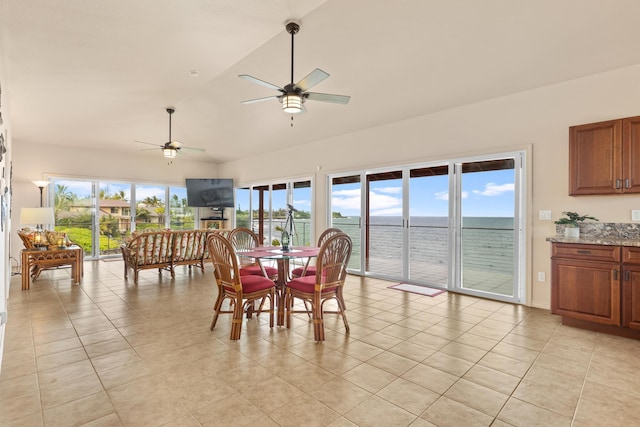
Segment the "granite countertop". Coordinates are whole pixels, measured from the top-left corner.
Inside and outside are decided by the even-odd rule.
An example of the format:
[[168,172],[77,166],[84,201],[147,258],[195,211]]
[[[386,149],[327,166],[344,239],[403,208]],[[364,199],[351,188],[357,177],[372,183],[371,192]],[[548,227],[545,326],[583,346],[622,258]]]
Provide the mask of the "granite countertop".
[[554,243],[588,244],[618,246],[640,247],[640,224],[636,223],[629,224],[623,223],[583,223],[580,227],[580,238],[570,238],[564,236],[564,225],[556,225],[557,236],[547,237],[546,241]]

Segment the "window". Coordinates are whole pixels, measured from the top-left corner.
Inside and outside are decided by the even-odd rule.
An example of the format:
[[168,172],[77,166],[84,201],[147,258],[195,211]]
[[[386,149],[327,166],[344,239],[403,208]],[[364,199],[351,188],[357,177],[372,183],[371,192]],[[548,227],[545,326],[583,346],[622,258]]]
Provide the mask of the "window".
[[[55,224],[56,230],[66,232],[70,239],[80,244],[83,248],[87,257],[92,258],[120,254],[119,248],[124,239],[128,238],[132,230],[173,228],[178,229],[194,229],[194,208],[186,207],[186,189],[182,187],[170,187],[163,185],[135,184],[126,182],[107,182],[88,179],[84,180],[59,178],[51,179],[53,185],[47,187],[51,193],[49,200],[54,200]],[[165,206],[171,207],[167,216]],[[136,218],[131,218],[134,211]]]

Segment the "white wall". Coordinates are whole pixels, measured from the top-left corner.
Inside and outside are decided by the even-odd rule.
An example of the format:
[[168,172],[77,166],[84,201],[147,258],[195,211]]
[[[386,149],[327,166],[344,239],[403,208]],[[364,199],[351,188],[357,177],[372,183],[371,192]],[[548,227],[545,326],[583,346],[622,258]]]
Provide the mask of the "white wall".
[[[221,164],[220,175],[235,177],[237,184],[282,177],[282,164],[287,163],[287,176],[316,175],[316,229],[325,229],[326,196],[326,175],[330,173],[383,166],[408,164],[531,147],[528,217],[528,305],[550,308],[550,244],[544,240],[555,233],[553,221],[539,221],[536,216],[539,209],[552,209],[554,221],[566,210],[588,213],[606,222],[630,222],[630,209],[640,209],[640,199],[637,195],[568,197],[568,126],[640,115],[640,66],[633,66],[555,85],[444,111],[304,145],[283,151],[264,154],[254,158]],[[537,272],[546,272],[546,283],[534,281]],[[283,162],[287,157],[293,161]]]
[[[39,190],[31,181],[44,179],[48,176],[58,176],[151,183],[167,184],[184,186],[186,178],[218,178],[218,168],[217,164],[190,161],[182,157],[168,164],[159,151],[154,155],[147,153],[136,156],[126,156],[105,151],[54,146],[47,144],[23,143],[14,141],[13,171],[13,186],[14,190],[11,256],[18,259],[23,245],[16,233],[21,227],[19,220],[20,208],[39,206]],[[47,202],[45,194],[45,206]]]

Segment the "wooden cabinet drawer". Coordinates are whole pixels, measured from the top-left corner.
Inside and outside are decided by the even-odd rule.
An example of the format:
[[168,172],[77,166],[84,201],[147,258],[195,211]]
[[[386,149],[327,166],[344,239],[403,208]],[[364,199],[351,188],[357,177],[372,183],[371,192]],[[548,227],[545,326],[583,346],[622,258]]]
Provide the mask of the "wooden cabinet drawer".
[[630,264],[640,264],[640,247],[622,247],[622,262]]
[[[596,245],[586,244],[554,243],[552,246],[552,258],[574,259],[588,261],[621,262],[621,248],[617,246]],[[638,257],[640,263],[640,247],[639,249]]]

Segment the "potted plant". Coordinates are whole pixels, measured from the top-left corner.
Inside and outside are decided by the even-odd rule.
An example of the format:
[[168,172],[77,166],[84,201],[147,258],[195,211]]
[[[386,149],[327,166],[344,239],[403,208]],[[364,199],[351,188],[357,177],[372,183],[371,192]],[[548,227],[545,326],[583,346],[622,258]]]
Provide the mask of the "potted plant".
[[566,216],[555,221],[555,224],[560,225],[565,225],[564,233],[565,237],[569,237],[578,238],[580,231],[579,224],[586,220],[600,221],[596,218],[588,215],[580,215],[575,212],[570,212],[566,211],[561,213]]

